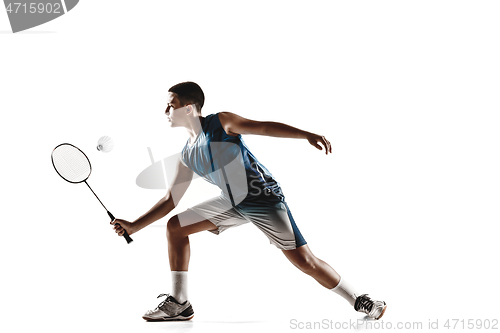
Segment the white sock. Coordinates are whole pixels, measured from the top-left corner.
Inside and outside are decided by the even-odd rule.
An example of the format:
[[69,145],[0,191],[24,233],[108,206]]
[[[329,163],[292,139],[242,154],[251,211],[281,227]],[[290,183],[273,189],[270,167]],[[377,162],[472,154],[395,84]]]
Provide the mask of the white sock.
[[187,280],[188,271],[171,271],[172,281],[171,295],[180,303],[184,303],[187,299],[187,289],[188,285]]
[[329,289],[333,291],[344,298],[345,299],[353,306],[354,306],[355,302],[356,299],[359,295],[356,290],[341,277],[339,282],[337,286],[331,289]]

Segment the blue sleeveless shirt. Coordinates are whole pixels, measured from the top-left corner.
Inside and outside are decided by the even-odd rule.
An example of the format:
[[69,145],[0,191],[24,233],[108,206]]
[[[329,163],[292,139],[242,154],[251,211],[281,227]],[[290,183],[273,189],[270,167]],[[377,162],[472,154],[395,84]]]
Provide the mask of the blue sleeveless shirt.
[[284,201],[284,196],[279,185],[267,168],[264,167],[250,151],[240,135],[234,136],[228,135],[223,128],[217,113],[201,118],[201,130],[194,143],[190,145],[188,140],[181,153],[181,160],[185,165],[207,181],[221,188],[223,194],[234,206],[240,204],[275,200]]

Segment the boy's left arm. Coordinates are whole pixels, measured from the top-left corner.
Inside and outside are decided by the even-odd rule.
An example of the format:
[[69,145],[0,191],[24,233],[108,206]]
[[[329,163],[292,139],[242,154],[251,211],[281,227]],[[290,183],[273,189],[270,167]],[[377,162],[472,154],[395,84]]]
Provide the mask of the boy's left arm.
[[331,144],[324,136],[301,130],[297,128],[278,122],[265,122],[250,120],[229,112],[221,112],[219,115],[219,119],[226,133],[230,135],[247,134],[251,134],[269,136],[275,137],[292,138],[307,139],[309,143],[321,151],[323,148],[320,144],[324,145],[327,154],[332,152]]

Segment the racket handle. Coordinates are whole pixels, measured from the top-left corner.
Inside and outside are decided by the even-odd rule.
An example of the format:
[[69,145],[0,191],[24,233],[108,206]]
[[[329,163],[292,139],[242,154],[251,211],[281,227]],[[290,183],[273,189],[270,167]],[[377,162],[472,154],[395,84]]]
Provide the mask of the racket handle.
[[[132,241],[133,243],[133,239],[131,238],[126,230],[124,230],[124,235],[123,235],[129,245]],[[111,212],[107,211],[108,214],[112,221],[114,221],[116,219]]]
[[133,243],[133,240],[129,235],[125,229],[124,234],[125,235],[123,235],[129,245],[132,241]]

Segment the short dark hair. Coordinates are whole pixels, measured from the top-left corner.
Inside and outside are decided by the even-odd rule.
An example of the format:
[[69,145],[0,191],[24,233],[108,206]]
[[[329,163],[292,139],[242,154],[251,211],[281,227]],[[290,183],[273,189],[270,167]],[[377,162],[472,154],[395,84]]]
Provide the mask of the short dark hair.
[[182,105],[189,104],[195,104],[200,113],[204,103],[204,98],[205,100],[204,94],[200,86],[193,82],[182,82],[171,87],[168,91],[176,94],[178,98]]

